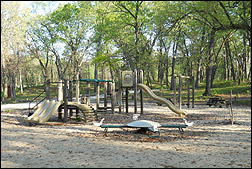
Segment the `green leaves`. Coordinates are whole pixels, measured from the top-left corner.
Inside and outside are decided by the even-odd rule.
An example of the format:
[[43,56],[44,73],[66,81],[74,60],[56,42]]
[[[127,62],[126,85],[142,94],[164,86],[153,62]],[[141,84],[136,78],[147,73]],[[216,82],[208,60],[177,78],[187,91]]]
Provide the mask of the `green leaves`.
[[[177,51],[177,58],[181,58],[180,62],[176,62],[179,66],[176,67],[186,72],[193,68],[197,63],[199,58],[202,58],[202,65],[205,66],[209,55],[209,39],[211,31],[215,30],[213,53],[215,58],[224,37],[233,30],[237,30],[237,32],[232,38],[230,44],[234,46],[237,54],[242,53],[243,45],[249,41],[251,24],[251,1],[79,1],[70,3],[58,7],[55,11],[49,13],[43,17],[38,17],[34,29],[34,34],[42,37],[43,41],[48,41],[44,44],[49,44],[64,43],[64,56],[70,59],[70,62],[74,62],[73,57],[80,59],[85,55],[84,50],[88,48],[92,41],[94,50],[98,51],[94,62],[111,67],[112,63],[119,64],[118,58],[121,58],[120,62],[129,67],[124,67],[131,69],[138,67],[145,68],[146,66],[153,67],[157,66],[156,61],[162,60],[157,53],[160,52],[160,55],[165,56],[175,54],[175,46]],[[240,40],[246,33],[246,42]],[[188,62],[192,62],[190,69],[188,65]],[[173,51],[169,51],[168,46],[170,46]],[[38,24],[40,20],[44,25]],[[41,44],[40,49],[43,49]]]

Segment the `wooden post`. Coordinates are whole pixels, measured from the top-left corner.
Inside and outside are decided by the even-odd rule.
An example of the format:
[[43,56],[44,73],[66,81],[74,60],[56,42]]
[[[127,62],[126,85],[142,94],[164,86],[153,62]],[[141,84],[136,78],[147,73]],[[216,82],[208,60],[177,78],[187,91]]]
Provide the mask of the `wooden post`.
[[81,92],[82,95],[80,96],[84,97],[85,93],[85,87],[82,87],[82,94]]
[[179,111],[181,109],[182,95],[181,97],[182,91],[182,76],[180,73],[179,78],[179,88],[178,97],[179,107]]
[[63,90],[62,85],[63,87],[62,81],[61,79],[57,85],[57,99],[58,101],[62,101],[63,99]]
[[111,102],[112,112],[114,115],[115,111],[116,97],[115,92],[115,82],[112,82],[111,87],[112,88],[111,93]]
[[68,95],[68,101],[72,101],[73,87],[72,88],[73,84],[73,83],[74,82],[70,81],[67,83],[69,84]]
[[79,74],[80,73],[77,73],[76,78],[76,102],[79,103],[79,99],[80,91],[79,89],[80,87]]
[[194,94],[195,90],[195,85],[194,76],[192,76],[192,108],[194,108],[195,96]]
[[68,92],[67,93],[68,85],[68,81],[66,80],[64,80],[64,87],[63,94],[64,108],[64,123],[66,123],[68,119],[68,109],[67,104],[68,106],[68,100],[67,96]]
[[76,118],[80,117],[79,112],[80,112],[80,108],[78,107],[76,107]]
[[188,78],[187,81],[187,103],[188,101],[187,106],[189,109],[190,105],[190,78]]
[[87,81],[87,96],[88,94],[87,98],[88,96],[87,101],[87,105],[90,105],[90,83],[91,82]]
[[[107,82],[105,82],[104,87],[104,107],[106,110],[107,106]],[[106,72],[105,75],[106,76]],[[106,79],[106,77],[104,78]]]
[[128,87],[126,87],[126,113],[128,113]]
[[122,106],[121,108],[122,104],[122,73],[120,69],[119,71],[119,86],[118,84],[119,87],[118,92],[118,96],[119,98],[118,99],[120,103],[119,106],[119,113],[121,113],[121,110]]
[[135,68],[134,73],[133,79],[134,83],[133,81],[134,89],[134,112],[136,115],[137,111],[137,71]]
[[100,98],[99,99],[100,92],[100,86],[99,82],[96,82],[96,87],[97,85],[96,92],[96,110],[97,112],[99,108],[99,104]]
[[234,119],[234,115],[232,109],[232,89],[230,92],[230,112],[232,127],[233,125]]
[[[68,92],[68,101],[71,101],[72,103],[73,99],[73,81],[69,81],[68,83],[69,87]],[[73,110],[72,109],[68,110],[70,111],[69,116],[70,118],[73,114]]]
[[[141,114],[143,114],[143,92],[144,91],[140,90],[140,98],[141,110]],[[143,84],[143,72],[141,69],[140,71],[139,74],[140,72],[139,77],[139,83]]]
[[107,82],[105,82],[104,87],[104,107],[107,108]]
[[58,121],[61,121],[62,119],[62,106],[59,106],[58,111]]
[[46,99],[49,100],[50,100],[50,96],[51,98],[50,93],[50,80],[49,78],[46,82]]
[[174,83],[173,87],[174,93],[173,101],[175,106],[176,104],[176,74],[174,74],[173,79],[174,77],[173,83]]

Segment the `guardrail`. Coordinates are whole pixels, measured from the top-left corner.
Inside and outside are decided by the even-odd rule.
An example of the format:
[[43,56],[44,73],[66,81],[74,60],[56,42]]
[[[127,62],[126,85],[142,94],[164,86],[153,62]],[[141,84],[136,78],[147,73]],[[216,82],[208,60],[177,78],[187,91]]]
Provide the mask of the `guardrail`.
[[40,103],[46,99],[46,97],[45,97],[37,103],[36,104],[36,105],[31,108],[30,109],[30,104],[36,99],[42,95],[46,90],[44,90],[44,91],[34,98],[29,102],[29,115],[28,115],[29,117],[32,113],[31,114],[30,110],[33,109]]

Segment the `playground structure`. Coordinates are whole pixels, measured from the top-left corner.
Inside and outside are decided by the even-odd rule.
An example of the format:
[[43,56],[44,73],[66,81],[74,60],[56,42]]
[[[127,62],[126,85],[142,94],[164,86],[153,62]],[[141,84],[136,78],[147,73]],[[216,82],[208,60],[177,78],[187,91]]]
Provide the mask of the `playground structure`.
[[190,105],[190,80],[192,83],[192,108],[194,108],[195,98],[194,100],[195,96],[194,98],[195,85],[194,76],[184,76],[180,74],[178,75],[174,74],[173,79],[174,77],[173,84],[173,89],[174,93],[173,100],[174,105],[176,105],[177,101],[176,103],[176,78],[179,78],[179,84],[178,99],[179,109],[181,109],[182,99],[182,81],[183,79],[187,79],[187,106],[189,109]]
[[62,101],[58,101],[52,100],[53,101],[46,100],[32,115],[27,117],[27,118],[24,119],[24,122],[28,122],[43,123],[47,121],[52,115],[52,113],[56,111],[62,103]]
[[[115,88],[115,82],[112,80],[84,79],[80,79],[71,81],[66,80],[58,82],[54,82],[46,81],[46,100],[33,114],[29,114],[29,117],[25,118],[24,121],[27,122],[43,123],[49,120],[49,119],[56,110],[58,111],[58,119],[66,123],[73,114],[73,110],[75,110],[76,118],[80,117],[80,111],[83,113],[84,121],[89,122],[97,120],[97,112],[110,112],[115,113],[115,108],[118,108],[118,112],[122,114],[122,108],[123,104],[122,99],[123,89],[126,89],[125,93],[126,109],[126,113],[128,113],[128,106],[129,108],[128,99],[129,88],[134,90],[134,113],[137,114],[138,112],[137,107],[138,89],[140,89],[140,102],[141,114],[143,114],[143,90],[147,93],[149,97],[158,102],[164,104],[181,118],[185,118],[186,114],[181,108],[181,100],[182,78],[188,78],[188,108],[189,106],[189,90],[190,92],[189,80],[194,78],[188,77],[184,77],[181,75],[179,75],[179,109],[170,101],[162,97],[157,96],[149,87],[143,84],[143,71],[141,70],[139,71],[135,70],[133,71],[119,71],[119,78],[118,91],[116,95]],[[90,104],[90,84],[94,84],[97,86],[96,93],[96,111]],[[57,83],[57,100],[50,100],[51,96],[50,91],[50,83]],[[103,106],[100,106],[100,87],[102,83],[104,86],[104,102]],[[87,89],[86,94],[83,89],[82,97],[80,99],[80,84],[86,83]],[[77,99],[73,100],[73,86],[74,82],[76,87],[76,98]],[[174,85],[174,103],[176,103],[176,79]],[[110,96],[111,104],[110,108],[108,105],[108,96]],[[193,105],[194,107],[194,82],[193,85]],[[64,109],[64,113],[62,113],[62,109]],[[62,119],[62,115],[64,116]]]
[[176,113],[181,117],[185,117],[186,115],[186,113],[180,109],[178,109],[168,100],[164,98],[158,96],[153,93],[149,87],[143,84],[138,84],[137,86],[141,89],[145,91],[146,91],[147,94],[153,99],[159,101],[159,102],[164,104],[168,107],[174,112]]
[[[137,72],[137,70],[133,70],[135,71],[125,71],[119,72],[119,81],[118,98],[119,106],[119,113],[121,113],[122,102],[122,92],[124,88],[126,89],[125,94],[126,113],[128,113],[128,97],[129,89],[133,89],[134,91],[134,112],[136,115],[137,111],[137,100],[138,96],[137,90],[140,89],[140,109],[141,107],[140,113],[143,114],[143,91],[145,91],[148,95],[151,98],[159,103],[164,104],[175,113],[179,115],[179,117],[185,117],[186,113],[182,110],[181,111],[182,97],[182,79],[187,79],[187,105],[189,109],[190,103],[190,81],[192,81],[192,108],[194,108],[194,76],[182,76],[181,73],[178,77],[175,73],[174,77],[174,86],[173,103],[169,100],[165,98],[157,96],[149,87],[143,84],[143,71],[141,70]],[[176,107],[176,80],[177,76],[179,79],[179,83],[178,100],[179,108]]]
[[[143,112],[143,95],[142,91],[145,91],[148,95],[151,98],[159,102],[160,103],[164,104],[171,110],[184,120],[185,120],[184,118],[187,114],[182,110],[180,105],[179,109],[168,100],[162,97],[157,96],[149,87],[143,84],[143,72],[140,70],[138,75],[136,70],[133,71],[126,71],[120,72],[119,77],[119,88],[118,92],[119,96],[119,103],[122,103],[122,93],[123,88],[127,88],[125,93],[126,97],[126,113],[128,113],[128,90],[131,88],[135,89],[134,90],[134,112],[136,115],[137,111],[137,90],[139,87],[140,91],[140,97],[141,111],[141,115]],[[160,136],[160,132],[158,128],[158,127],[167,128],[178,128],[180,132],[183,132],[183,128],[185,128],[188,126],[185,121],[185,125],[178,125],[164,124],[162,125],[156,122],[151,121],[147,120],[137,120],[139,121],[134,121],[130,123],[121,125],[122,124],[116,125],[106,124],[104,125],[100,124],[100,127],[103,128],[106,135],[108,128],[139,128],[147,133],[148,137],[152,137],[151,138]],[[182,80],[180,80],[179,96],[181,96],[182,84]],[[119,104],[119,113],[121,110],[120,106],[123,104]],[[179,100],[180,104],[181,105],[181,97]],[[180,79],[182,79],[182,75],[180,75]],[[176,84],[174,87],[176,88]],[[194,94],[194,89],[193,92]],[[176,94],[174,97],[175,98]],[[189,103],[189,98],[188,101]]]
[[[62,109],[64,109],[64,115],[63,122],[67,122],[69,118],[73,115],[73,110],[75,110],[76,118],[78,118],[81,110],[83,114],[86,122],[90,122],[96,120],[97,118],[96,114],[99,108],[99,102],[100,88],[99,90],[100,83],[103,83],[105,87],[109,83],[111,83],[111,88],[113,92],[113,81],[106,80],[90,79],[82,79],[78,80],[70,81],[66,80],[58,82],[54,82],[46,81],[46,99],[42,105],[38,107],[38,109],[33,113],[28,115],[28,117],[23,120],[24,122],[43,123],[49,120],[52,115],[55,111],[58,111],[58,119],[62,121]],[[98,85],[96,92],[96,112],[90,104],[90,83],[93,82]],[[80,96],[79,90],[80,86],[80,82],[86,82],[88,87],[87,97],[84,97],[84,93],[82,98],[78,97]],[[51,100],[50,83],[57,83],[57,100]],[[73,93],[72,89],[73,83],[76,83],[76,98],[74,102],[72,95]],[[111,102],[112,108],[110,109],[114,110],[113,105]],[[106,98],[104,102],[108,103]],[[108,104],[104,104],[103,108]],[[108,90],[106,89],[103,91],[105,92]],[[113,99],[110,100],[113,102]],[[108,107],[105,108],[108,109]],[[63,86],[64,83],[64,88]]]
[[[72,83],[66,80],[64,81],[63,100],[64,103],[61,108],[62,110],[64,107],[64,122],[67,122],[68,118],[68,109],[70,109],[70,115],[72,115],[71,106],[78,107],[76,110],[76,116],[78,116],[79,110],[84,110],[85,122],[89,122],[93,121],[97,119],[97,112],[104,110],[108,111],[110,109],[114,114],[114,99],[113,101],[114,95],[114,88],[115,84],[114,81],[110,80],[87,79],[79,79],[81,80],[72,81],[76,83],[76,97],[75,102],[71,102],[72,98],[68,96],[67,95],[68,92],[71,96],[72,94],[72,89],[67,87]],[[91,97],[90,92],[90,85],[91,83],[96,85],[97,86],[96,91],[96,110],[90,106],[90,98]],[[78,97],[80,96],[79,90],[80,82],[88,83],[87,84],[87,92],[86,97],[84,96],[84,92],[82,98]],[[101,84],[104,84],[104,105],[102,108],[100,105],[100,88]],[[111,107],[107,107],[107,90],[107,86],[111,86],[109,91],[111,99]],[[62,114],[60,109],[59,112],[59,116],[58,114],[59,119],[62,119]],[[80,103],[80,99],[81,101],[83,103]]]

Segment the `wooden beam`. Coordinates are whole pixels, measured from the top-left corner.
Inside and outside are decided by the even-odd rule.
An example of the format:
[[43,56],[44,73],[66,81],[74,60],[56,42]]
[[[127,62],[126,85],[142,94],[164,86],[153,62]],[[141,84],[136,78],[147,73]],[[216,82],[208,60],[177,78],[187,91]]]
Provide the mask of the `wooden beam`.
[[136,115],[137,111],[137,71],[135,68],[134,73],[133,79],[134,83],[133,81],[134,89],[134,112]]

